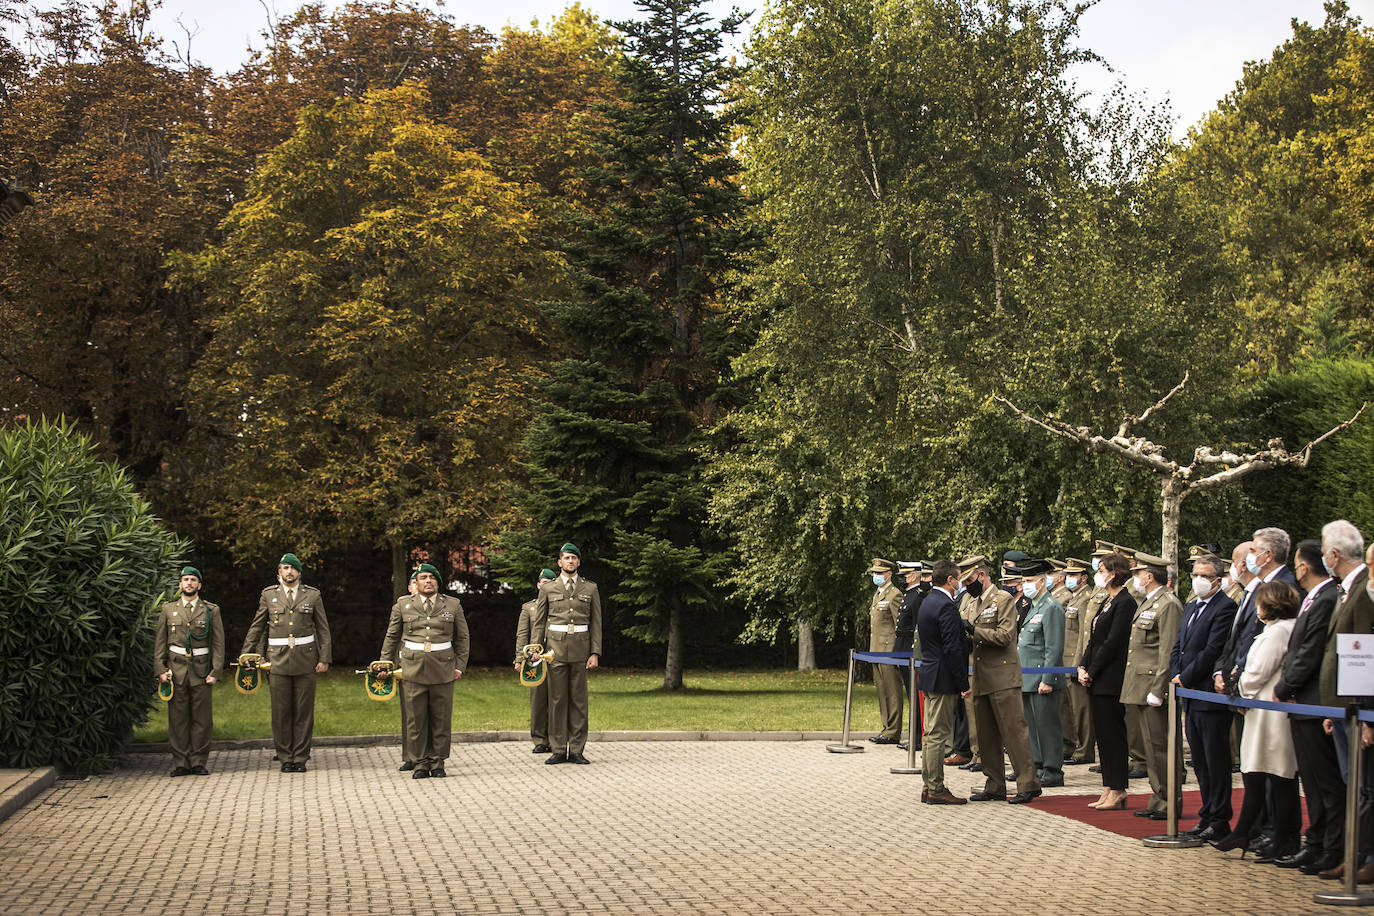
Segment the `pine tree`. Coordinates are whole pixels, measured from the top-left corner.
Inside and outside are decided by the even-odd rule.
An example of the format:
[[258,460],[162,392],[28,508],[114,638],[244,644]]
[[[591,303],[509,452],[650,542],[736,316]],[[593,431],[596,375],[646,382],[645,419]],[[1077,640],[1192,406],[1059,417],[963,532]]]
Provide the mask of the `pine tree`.
[[623,104],[608,108],[584,176],[593,203],[571,220],[564,247],[577,295],[548,309],[571,358],[553,364],[541,392],[546,407],[525,436],[530,486],[516,501],[530,525],[505,534],[500,568],[523,580],[568,538],[582,547],[588,573],[635,621],[622,631],[635,639],[667,645],[664,687],[682,687],[684,616],[712,606],[723,563],[723,547],[706,532],[702,464],[697,445],[721,404],[721,355],[715,331],[720,290],[741,241],[737,225],[745,199],[735,182],[738,166],[729,154],[730,122],[721,109],[723,93],[738,71],[721,56],[722,37],[734,33],[742,19],[734,14],[713,25],[698,0],[641,0],[642,20],[615,24],[626,36]]

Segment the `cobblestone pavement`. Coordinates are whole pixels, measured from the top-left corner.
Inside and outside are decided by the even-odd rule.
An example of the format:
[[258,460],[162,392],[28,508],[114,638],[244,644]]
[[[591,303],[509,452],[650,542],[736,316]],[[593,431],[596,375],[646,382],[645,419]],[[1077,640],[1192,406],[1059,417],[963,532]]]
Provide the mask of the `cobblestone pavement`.
[[[939,808],[918,804],[921,777],[889,774],[906,754],[888,747],[852,755],[827,754],[823,742],[596,742],[587,748],[594,765],[548,767],[522,743],[455,744],[448,779],[417,781],[397,771],[394,747],[317,748],[307,774],[281,774],[266,751],[215,752],[209,762],[211,777],[168,779],[169,759],[140,754],[113,775],[59,782],[0,826],[0,913],[563,913],[786,913],[1149,914],[1330,912],[1311,903],[1313,890],[1335,889],[1331,883],[1223,856],[1210,849],[1162,850],[1028,807],[991,803]],[[1100,783],[1085,767],[1070,767],[1065,793],[1096,793]],[[947,781],[956,793],[981,787],[981,775],[952,770]]]

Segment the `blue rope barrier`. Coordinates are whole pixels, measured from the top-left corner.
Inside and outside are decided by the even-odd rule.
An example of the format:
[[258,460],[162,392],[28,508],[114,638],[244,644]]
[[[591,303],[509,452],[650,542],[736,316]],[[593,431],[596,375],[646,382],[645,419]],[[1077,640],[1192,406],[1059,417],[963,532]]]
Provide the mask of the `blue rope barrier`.
[[[1235,707],[1265,709],[1299,715],[1336,719],[1344,719],[1346,714],[1344,708],[1273,701],[1265,701],[1240,697],[1232,697],[1208,691],[1202,691],[1180,687],[1175,691],[1179,697]],[[1357,715],[1360,721],[1374,723],[1374,710],[1364,710]]]
[[[855,652],[853,656],[856,661],[863,661],[875,664],[899,665],[903,667],[909,667],[909,663],[913,658],[913,652]],[[1076,674],[1078,669],[1074,667],[1031,667],[1021,669],[1023,674]],[[918,658],[915,662],[915,667],[920,668],[921,662]]]

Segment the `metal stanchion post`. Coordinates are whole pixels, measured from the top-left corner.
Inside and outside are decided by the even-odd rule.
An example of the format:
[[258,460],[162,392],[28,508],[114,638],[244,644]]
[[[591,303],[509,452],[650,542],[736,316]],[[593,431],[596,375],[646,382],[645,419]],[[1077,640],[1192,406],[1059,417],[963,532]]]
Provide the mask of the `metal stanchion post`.
[[839,745],[831,744],[826,746],[827,751],[834,753],[860,753],[864,751],[863,746],[851,745],[849,740],[853,691],[855,680],[855,665],[854,652],[852,648],[849,652],[848,679],[846,687],[842,737],[842,741]]
[[1178,834],[1178,814],[1181,807],[1179,776],[1181,754],[1180,739],[1180,706],[1177,695],[1177,686],[1170,681],[1168,699],[1168,720],[1169,724],[1167,764],[1169,768],[1167,778],[1168,834],[1144,837],[1143,842],[1145,846],[1155,848],[1188,848],[1202,846],[1203,840]]
[[1361,727],[1358,717],[1358,707],[1351,703],[1346,710],[1348,747],[1347,807],[1345,829],[1345,857],[1342,890],[1328,893],[1316,893],[1313,898],[1315,902],[1335,905],[1354,906],[1374,905],[1374,893],[1363,892],[1356,890],[1356,875],[1359,843],[1358,816],[1361,792],[1362,772],[1362,754]]
[[904,775],[915,775],[921,773],[921,768],[916,765],[916,749],[918,744],[916,726],[918,718],[919,697],[917,691],[917,667],[914,655],[909,661],[909,688],[908,695],[909,701],[907,763],[905,767],[890,767],[890,773]]

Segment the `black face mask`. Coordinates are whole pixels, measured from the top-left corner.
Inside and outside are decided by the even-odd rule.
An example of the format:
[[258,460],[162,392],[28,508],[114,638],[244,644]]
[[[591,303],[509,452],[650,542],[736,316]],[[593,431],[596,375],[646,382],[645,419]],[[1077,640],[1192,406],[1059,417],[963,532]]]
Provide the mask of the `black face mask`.
[[927,593],[931,591],[933,587],[932,583],[923,581],[918,584],[918,588],[921,593]]
[[980,580],[976,579],[966,583],[966,589],[967,593],[976,599],[980,597],[984,589],[984,583]]

